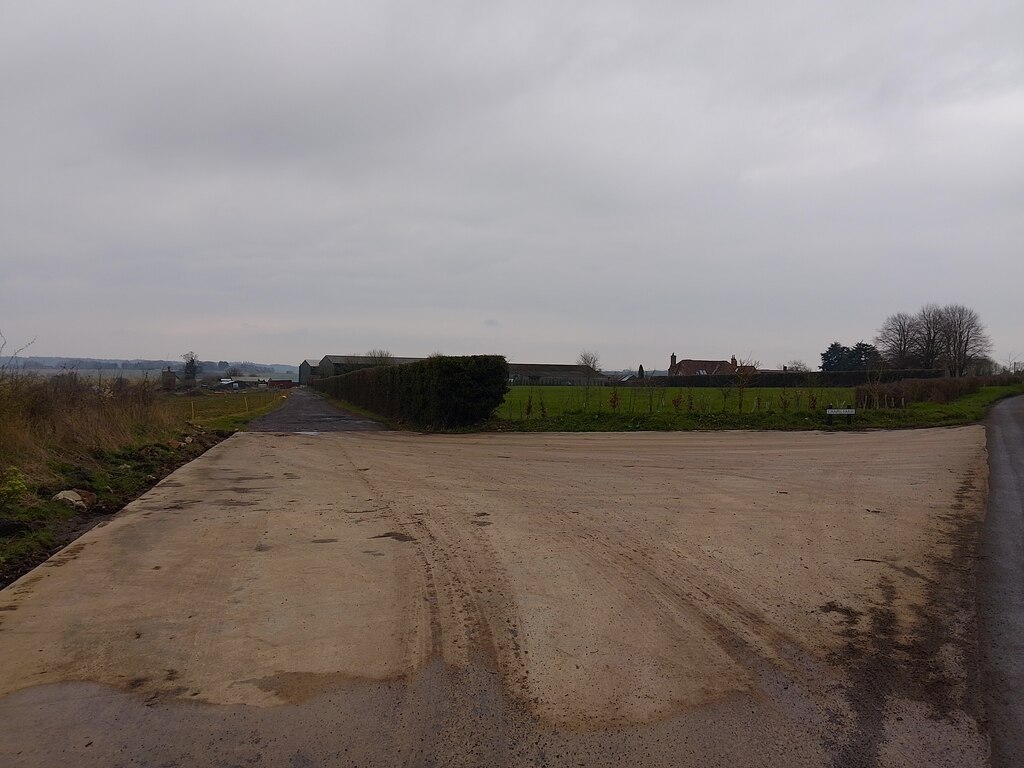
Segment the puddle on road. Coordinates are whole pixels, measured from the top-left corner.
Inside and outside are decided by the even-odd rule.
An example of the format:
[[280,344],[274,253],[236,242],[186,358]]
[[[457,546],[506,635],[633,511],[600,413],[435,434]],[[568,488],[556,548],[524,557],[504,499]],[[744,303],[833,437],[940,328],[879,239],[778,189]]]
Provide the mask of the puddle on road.
[[[499,673],[485,665],[450,666],[437,658],[410,676],[386,681],[351,680],[338,675],[301,672],[283,673],[248,682],[289,702],[275,707],[203,704],[200,691],[179,687],[177,695],[165,690],[164,673],[139,683],[133,693],[91,683],[63,683],[22,690],[0,700],[0,716],[5,724],[5,748],[30,765],[70,764],[90,768],[119,764],[231,765],[258,762],[269,765],[356,765],[367,768],[400,765],[463,766],[656,766],[749,764],[753,754],[773,765],[820,766],[829,762],[814,737],[759,705],[757,697],[739,696],[653,724],[602,728],[584,722],[570,728],[545,723],[505,693]],[[749,728],[754,709],[761,728]],[[766,742],[764,732],[780,735]]]

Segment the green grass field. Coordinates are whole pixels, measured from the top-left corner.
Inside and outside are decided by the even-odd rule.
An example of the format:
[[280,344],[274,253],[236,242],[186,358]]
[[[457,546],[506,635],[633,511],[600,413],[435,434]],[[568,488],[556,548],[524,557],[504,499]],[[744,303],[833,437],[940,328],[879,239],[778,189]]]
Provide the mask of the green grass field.
[[241,427],[251,419],[269,412],[282,405],[286,396],[281,390],[252,390],[243,392],[225,393],[209,393],[197,396],[192,396],[187,394],[166,396],[165,404],[177,421],[193,423],[208,429],[221,430],[232,430]]
[[[844,417],[829,418],[824,411],[829,407],[854,406],[854,390],[850,388],[750,388],[744,393],[742,412],[739,405],[739,394],[735,389],[703,388],[522,387],[512,388],[485,428],[500,431],[613,431],[739,429],[771,429],[782,430],[825,429],[904,428],[959,425],[980,421],[993,403],[1005,397],[1024,393],[1024,385],[986,387],[949,404],[914,403],[905,408],[866,410],[859,408],[849,424]],[[612,398],[617,394],[618,406],[613,408]]]
[[[732,412],[740,413],[739,392],[735,388],[611,387],[555,386],[517,386],[511,388],[496,414],[499,418],[514,421],[571,414],[616,413],[622,415],[644,415],[663,414],[678,415]],[[853,404],[854,388],[749,388],[743,394],[742,413],[770,411],[819,411],[833,404],[837,407]],[[617,395],[618,403],[612,402]]]

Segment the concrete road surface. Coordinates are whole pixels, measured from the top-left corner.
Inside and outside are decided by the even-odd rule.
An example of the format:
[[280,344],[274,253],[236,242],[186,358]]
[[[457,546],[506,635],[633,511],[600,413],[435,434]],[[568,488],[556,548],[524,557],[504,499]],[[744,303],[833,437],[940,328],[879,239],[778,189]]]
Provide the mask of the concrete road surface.
[[238,434],[176,472],[121,513],[0,593],[0,766],[983,766],[990,759],[978,686],[974,579],[986,484],[985,437],[982,427],[848,434],[754,433],[429,436],[385,431],[325,432],[278,413],[275,432]]

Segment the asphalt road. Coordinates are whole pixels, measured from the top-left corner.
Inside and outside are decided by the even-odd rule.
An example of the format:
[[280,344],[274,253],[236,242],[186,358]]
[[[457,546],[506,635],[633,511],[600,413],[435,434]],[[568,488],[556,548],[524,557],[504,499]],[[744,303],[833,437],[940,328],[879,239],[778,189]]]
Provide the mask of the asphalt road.
[[317,433],[329,432],[378,431],[384,428],[380,424],[336,407],[324,397],[304,388],[295,388],[290,391],[286,402],[282,407],[253,421],[249,427],[249,431],[260,432]]
[[984,532],[979,589],[979,616],[982,644],[983,686],[989,721],[993,768],[1017,768],[1024,765],[1024,396],[999,403],[991,412],[986,423],[990,473],[988,510]]

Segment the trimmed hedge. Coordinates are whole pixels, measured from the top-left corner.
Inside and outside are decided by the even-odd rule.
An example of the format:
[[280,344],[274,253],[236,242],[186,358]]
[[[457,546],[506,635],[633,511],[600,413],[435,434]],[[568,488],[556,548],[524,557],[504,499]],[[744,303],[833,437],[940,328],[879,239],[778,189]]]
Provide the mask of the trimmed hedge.
[[[855,387],[869,383],[869,374],[865,371],[802,372],[794,371],[756,373],[750,381],[749,386],[766,388],[831,387]],[[640,381],[636,384],[642,386],[661,385],[672,387],[724,387],[735,386],[736,376],[732,374],[718,375],[655,377]],[[894,382],[906,379],[930,379],[943,377],[944,372],[940,370],[918,369],[914,370],[882,370],[880,374],[882,383]],[[872,378],[878,378],[879,372],[872,372]]]
[[379,415],[419,427],[441,429],[469,426],[486,420],[503,401],[508,388],[508,364],[503,356],[472,356],[456,357],[436,356],[419,362],[400,365],[385,365],[318,380],[313,387],[333,397],[344,400]]

